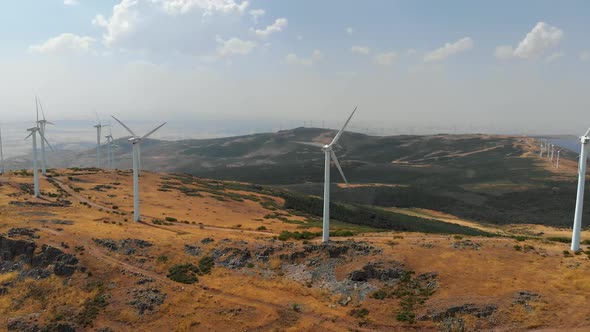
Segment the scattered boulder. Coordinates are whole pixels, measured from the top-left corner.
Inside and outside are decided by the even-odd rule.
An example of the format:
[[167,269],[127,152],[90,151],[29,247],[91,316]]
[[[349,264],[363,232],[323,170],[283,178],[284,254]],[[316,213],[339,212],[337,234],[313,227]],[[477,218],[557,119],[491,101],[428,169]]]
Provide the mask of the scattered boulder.
[[349,279],[353,281],[362,282],[366,282],[371,279],[376,279],[382,281],[388,281],[400,279],[404,274],[403,264],[395,262],[393,263],[394,267],[383,268],[383,262],[378,262],[374,263],[369,263],[364,266],[361,270],[354,271],[349,275]]
[[457,241],[451,244],[451,247],[457,249],[463,249],[480,250],[482,245],[479,243],[474,242],[468,239],[464,239],[466,240]]
[[184,249],[184,251],[188,254],[192,256],[198,256],[202,254],[202,251],[198,246],[194,245],[185,244]]
[[133,299],[128,303],[137,309],[139,315],[143,315],[146,313],[153,314],[157,307],[164,303],[165,298],[166,299],[167,295],[163,293],[157,288],[148,288],[146,289],[134,289],[128,292],[128,294],[131,294]]
[[15,237],[22,236],[27,237],[33,239],[37,239],[41,237],[35,234],[39,231],[39,229],[21,228],[12,228],[8,230],[7,235],[10,237]]
[[212,251],[212,255],[215,261],[215,264],[233,269],[243,268],[250,260],[252,256],[248,249],[244,249],[228,247],[223,249],[216,249]]
[[101,239],[93,238],[93,241],[97,244],[102,246],[110,250],[110,251],[119,252],[125,255],[131,255],[135,254],[138,250],[150,247],[154,244],[147,241],[139,239],[133,239],[129,238],[122,240],[116,241],[112,239]]

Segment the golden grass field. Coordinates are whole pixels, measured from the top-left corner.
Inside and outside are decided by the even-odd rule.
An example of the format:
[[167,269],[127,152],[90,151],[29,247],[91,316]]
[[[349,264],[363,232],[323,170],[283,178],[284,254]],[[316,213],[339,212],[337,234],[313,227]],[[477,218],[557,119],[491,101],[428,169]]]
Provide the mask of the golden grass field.
[[[81,310],[100,292],[105,295],[108,304],[100,309],[90,325],[78,326],[77,330],[90,331],[108,327],[113,331],[433,331],[445,330],[441,322],[419,319],[413,323],[399,321],[396,316],[402,306],[400,298],[354,298],[345,306],[340,303],[342,295],[327,289],[289,278],[282,261],[273,256],[266,265],[253,259],[253,266],[236,269],[215,266],[210,274],[201,276],[196,284],[182,284],[166,278],[169,268],[177,264],[198,262],[198,258],[187,254],[184,249],[185,244],[198,244],[205,254],[223,243],[248,242],[241,245],[254,253],[261,246],[282,242],[272,239],[284,231],[296,231],[298,224],[264,217],[272,213],[284,213],[290,220],[304,222],[306,218],[292,215],[287,211],[269,209],[255,200],[233,200],[230,194],[252,195],[281,207],[282,199],[251,192],[226,189],[224,199],[207,191],[199,183],[216,183],[202,178],[198,184],[181,184],[198,192],[200,196],[189,196],[177,190],[159,191],[165,183],[178,183],[178,179],[166,174],[142,173],[141,184],[143,223],[132,222],[132,186],[130,172],[112,171],[57,170],[52,173],[69,195],[63,198],[73,203],[66,207],[17,206],[10,202],[53,202],[59,188],[42,178],[43,199],[34,199],[19,186],[31,182],[31,176],[11,173],[0,178],[0,234],[14,227],[38,228],[37,250],[45,243],[77,256],[86,272],[78,271],[68,278],[53,276],[39,280],[19,277],[18,272],[0,273],[0,285],[10,284],[7,294],[0,295],[0,330],[5,330],[14,318],[32,315],[39,326],[80,316]],[[586,254],[564,256],[569,244],[547,241],[547,236],[569,236],[568,231],[537,225],[510,225],[499,228],[492,225],[479,224],[435,211],[412,209],[393,209],[398,212],[441,220],[501,233],[506,236],[492,238],[393,232],[363,233],[352,238],[382,250],[379,254],[356,257],[335,268],[338,280],[347,278],[350,272],[372,261],[397,261],[417,274],[436,272],[438,287],[428,299],[414,308],[417,317],[463,304],[492,305],[498,307],[491,316],[482,318],[466,313],[457,316],[467,330],[514,331],[590,331],[590,260]],[[130,290],[156,288],[167,296],[162,304],[155,307],[152,313],[141,315],[131,303]],[[109,250],[95,242],[93,238],[120,240],[130,238],[148,241],[154,245],[132,256]],[[525,307],[514,303],[514,294],[520,291],[535,293],[540,296]],[[518,241],[508,235],[545,233],[538,238]],[[479,249],[452,246],[467,240],[476,243]],[[72,225],[56,224],[39,220],[72,220]],[[289,240],[295,244],[286,251],[302,250],[302,241]],[[154,218],[164,221],[166,217],[175,218],[176,222],[153,224]],[[354,309],[367,309],[363,317],[351,315]],[[152,282],[146,285],[137,285],[139,278],[152,278]],[[212,238],[214,243],[200,244],[203,238]],[[110,185],[100,191],[94,190],[97,185]],[[101,289],[88,286],[100,281]],[[590,233],[584,232],[583,239],[590,239]],[[318,237],[308,243],[319,243]],[[62,241],[70,247],[62,248]]]

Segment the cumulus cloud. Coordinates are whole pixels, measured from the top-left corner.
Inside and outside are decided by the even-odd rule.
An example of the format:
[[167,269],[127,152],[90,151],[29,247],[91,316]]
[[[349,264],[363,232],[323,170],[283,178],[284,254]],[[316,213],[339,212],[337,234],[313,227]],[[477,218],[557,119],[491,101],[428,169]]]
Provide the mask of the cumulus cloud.
[[[116,47],[128,49],[155,50],[160,50],[164,49],[185,51],[199,47],[209,41],[215,30],[219,31],[221,23],[236,24],[229,19],[232,15],[241,16],[246,10],[249,5],[249,1],[229,0],[121,0],[113,8],[110,16],[96,15],[92,22],[96,26],[104,29],[103,42],[107,47]],[[210,20],[209,16],[217,15],[216,20]]]
[[579,59],[582,61],[590,61],[590,51],[584,51],[579,54]]
[[394,63],[398,56],[396,52],[392,51],[390,52],[380,53],[375,55],[373,58],[373,62],[378,65],[385,66],[390,66]]
[[453,55],[467,51],[473,48],[473,41],[470,37],[465,37],[453,43],[446,43],[441,47],[427,54],[423,57],[425,62],[433,62],[442,60],[447,58]]
[[368,55],[370,52],[370,48],[365,46],[352,46],[351,51],[352,52],[358,54],[364,55]]
[[64,5],[72,6],[73,5],[77,5],[78,3],[78,1],[76,0],[64,0]]
[[86,36],[80,36],[70,33],[64,33],[60,35],[49,39],[41,44],[29,46],[31,52],[43,54],[65,55],[68,54],[77,54],[86,53],[92,51],[92,46],[95,41],[93,38]]
[[550,25],[544,22],[538,22],[533,28],[518,45],[515,49],[508,45],[504,45],[496,47],[495,56],[500,59],[515,58],[532,58],[541,56],[548,50],[556,46],[560,42],[563,37],[563,31],[556,27]]
[[257,43],[253,41],[243,40],[234,37],[228,40],[224,40],[218,36],[217,36],[216,40],[219,46],[218,45],[217,51],[220,56],[228,56],[236,54],[241,55],[245,55],[251,53],[254,48],[256,47]]
[[278,32],[282,31],[288,24],[288,20],[285,18],[277,18],[274,23],[268,26],[264,29],[250,29],[260,38],[266,38],[272,34]]
[[265,15],[266,11],[263,9],[253,9],[255,10],[250,10],[249,13],[252,18],[253,22],[257,24],[259,18]]
[[312,57],[306,58],[298,57],[295,53],[291,53],[286,56],[286,63],[292,65],[300,65],[309,66],[313,65],[323,59],[323,54],[318,50],[314,50],[311,56]]

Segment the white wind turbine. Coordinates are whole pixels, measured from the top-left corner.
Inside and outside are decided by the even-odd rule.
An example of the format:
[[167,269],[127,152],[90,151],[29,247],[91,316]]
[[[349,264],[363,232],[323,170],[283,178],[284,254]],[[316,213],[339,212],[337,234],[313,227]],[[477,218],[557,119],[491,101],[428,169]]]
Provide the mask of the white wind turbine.
[[136,135],[132,130],[119,120],[116,117],[112,116],[115,120],[125,128],[132,136],[127,140],[132,144],[133,164],[133,175],[134,197],[134,221],[140,221],[140,206],[139,185],[140,157],[140,145],[143,139],[145,139],[151,135],[166,124],[165,122],[151,131],[145,135],[141,137]]
[[26,130],[31,133],[25,138],[25,140],[32,136],[33,148],[33,166],[34,188],[34,196],[38,198],[40,197],[39,182],[38,170],[37,151],[37,134],[38,132],[41,138],[41,141],[45,141],[51,150],[53,150],[51,146],[41,131],[40,126],[35,126]]
[[557,151],[556,167],[557,168],[559,168],[560,154],[561,149]]
[[[46,120],[43,108],[39,98],[37,96],[35,97],[36,105],[37,121],[36,123],[40,133],[45,137],[46,129],[46,124],[54,125],[54,124]],[[47,165],[45,147],[45,141],[41,139],[41,164],[42,174],[46,176],[46,169]],[[41,109],[42,115],[42,120],[39,119],[39,108]]]
[[575,212],[573,229],[572,236],[571,250],[578,251],[580,247],[581,227],[582,221],[583,203],[585,182],[587,161],[588,143],[590,140],[589,133],[590,135],[590,127],[585,134],[580,138],[581,144],[581,148],[578,171],[578,182]]
[[112,169],[113,167],[113,156],[112,151],[113,143],[114,139],[112,135],[112,131],[109,123],[109,135],[106,135],[105,138],[106,138],[108,163],[108,168]]
[[100,151],[101,145],[101,136],[102,128],[108,126],[106,125],[102,125],[99,117],[96,113],[98,123],[97,124],[93,126],[97,131],[97,168],[101,168],[101,155]]
[[329,241],[330,207],[330,175],[331,159],[333,159],[335,164],[339,171],[344,181],[348,184],[347,180],[343,172],[336,155],[333,150],[333,146],[337,143],[349,122],[353,116],[357,109],[357,106],[355,108],[343,126],[333,139],[331,143],[326,145],[310,142],[296,142],[302,144],[309,145],[321,148],[324,151],[325,157],[324,192],[323,221],[322,242],[326,243]]

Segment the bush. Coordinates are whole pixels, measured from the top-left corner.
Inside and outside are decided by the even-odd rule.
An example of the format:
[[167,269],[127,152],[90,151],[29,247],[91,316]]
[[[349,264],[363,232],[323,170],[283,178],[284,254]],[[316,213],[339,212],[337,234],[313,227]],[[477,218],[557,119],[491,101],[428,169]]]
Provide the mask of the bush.
[[410,311],[401,311],[396,315],[396,319],[401,322],[403,322],[414,323],[415,321],[415,313],[414,313]]
[[196,275],[199,271],[198,267],[194,265],[189,263],[190,264],[178,264],[170,268],[167,277],[172,280],[180,283],[189,284],[193,284],[199,281]]
[[263,231],[268,229],[264,226],[260,226],[256,229],[259,231]]
[[387,292],[383,290],[379,290],[371,294],[371,296],[372,298],[382,300],[386,298],[387,296]]
[[161,257],[160,255],[157,259],[157,262],[166,262],[168,261],[168,257],[163,255]]
[[364,308],[360,308],[358,309],[354,309],[349,312],[349,315],[353,317],[360,318],[364,318],[368,315],[369,311],[368,309]]
[[515,245],[514,248],[516,251],[521,251],[522,249],[523,248],[519,245]]
[[208,256],[204,256],[199,260],[198,267],[199,265],[200,274],[209,274],[214,265],[214,261],[213,257]]
[[169,222],[177,222],[177,219],[172,217],[165,217],[165,220]]
[[308,239],[312,239],[316,237],[321,236],[321,232],[312,233],[312,232],[305,231],[301,232],[301,233],[297,231],[293,232],[288,231],[284,231],[279,235],[278,239],[282,241],[285,241],[293,238],[294,239],[299,240]]

